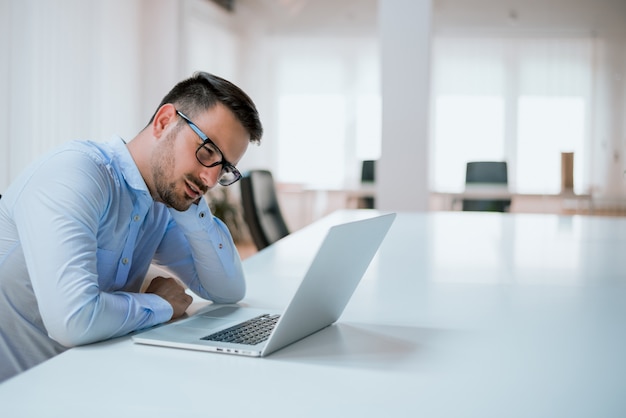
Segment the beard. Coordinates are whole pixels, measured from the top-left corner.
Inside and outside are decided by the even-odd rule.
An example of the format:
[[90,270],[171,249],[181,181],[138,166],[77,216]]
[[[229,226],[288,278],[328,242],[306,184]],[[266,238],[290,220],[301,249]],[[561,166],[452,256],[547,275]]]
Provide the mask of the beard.
[[[168,134],[159,144],[155,152],[152,157],[153,177],[153,182],[155,189],[156,197],[167,206],[179,211],[186,211],[193,204],[196,199],[191,198],[184,189],[179,186],[177,181],[173,174],[176,160],[175,157],[174,145],[178,128]],[[204,194],[207,189],[200,180],[186,174],[185,180],[195,185]]]

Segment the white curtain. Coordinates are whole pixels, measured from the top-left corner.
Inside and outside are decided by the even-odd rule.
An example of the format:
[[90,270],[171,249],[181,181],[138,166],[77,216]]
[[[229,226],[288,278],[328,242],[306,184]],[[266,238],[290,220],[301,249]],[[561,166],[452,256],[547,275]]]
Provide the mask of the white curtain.
[[74,0],[15,0],[2,2],[3,23],[3,41],[0,45],[0,53],[6,65],[1,73],[0,95],[1,107],[0,121],[3,147],[0,156],[0,193],[25,166],[36,157],[55,146],[72,139],[104,140],[114,133],[129,135],[146,121],[138,121],[139,64],[135,57],[140,55],[140,37],[138,31],[139,1],[114,0],[109,2]]
[[380,156],[381,119],[379,70],[377,44],[375,40],[365,39],[331,39],[317,38],[294,39],[272,40],[276,116],[275,123],[278,127],[277,138],[277,165],[274,169],[276,178],[281,182],[299,183],[320,187],[344,187],[357,181],[360,174],[361,161],[375,159]]
[[208,70],[237,81],[238,40],[229,27],[232,17],[212,3],[201,0],[1,0],[0,5],[0,134],[0,195],[29,162],[57,145],[73,139],[107,140],[115,133],[130,141],[145,125],[162,98],[175,83],[197,70]]
[[457,191],[464,187],[466,161],[475,160],[506,160],[509,166],[509,183],[513,190],[522,193],[559,193],[561,184],[560,152],[575,152],[575,190],[581,193],[590,191],[591,129],[594,119],[592,87],[594,74],[594,39],[582,37],[571,38],[469,37],[440,37],[435,39],[433,46],[431,146],[431,189],[438,191]]

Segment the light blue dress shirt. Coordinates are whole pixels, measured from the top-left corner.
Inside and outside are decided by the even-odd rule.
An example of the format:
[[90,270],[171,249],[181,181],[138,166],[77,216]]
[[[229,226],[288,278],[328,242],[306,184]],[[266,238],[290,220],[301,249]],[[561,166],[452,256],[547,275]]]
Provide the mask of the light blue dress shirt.
[[109,143],[70,142],[35,162],[4,192],[0,201],[0,381],[9,377],[71,347],[119,336],[169,320],[174,312],[168,302],[154,294],[138,293],[151,263],[160,265],[180,279],[197,295],[218,303],[235,303],[245,295],[245,283],[240,259],[227,227],[212,215],[204,199],[183,213],[153,201],[141,175],[122,139],[116,136]]

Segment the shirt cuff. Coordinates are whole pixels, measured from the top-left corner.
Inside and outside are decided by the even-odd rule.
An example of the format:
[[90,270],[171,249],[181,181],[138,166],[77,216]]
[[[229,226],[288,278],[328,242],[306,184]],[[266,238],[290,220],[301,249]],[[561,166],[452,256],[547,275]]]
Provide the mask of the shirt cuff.
[[141,293],[135,294],[140,304],[147,310],[152,312],[153,316],[154,322],[151,326],[163,323],[169,321],[172,317],[174,313],[172,306],[164,299],[162,297],[152,293]]
[[205,198],[203,196],[197,205],[193,204],[185,212],[178,211],[172,208],[169,208],[170,214],[178,225],[185,230],[190,231],[204,230],[209,231],[213,225],[213,216]]

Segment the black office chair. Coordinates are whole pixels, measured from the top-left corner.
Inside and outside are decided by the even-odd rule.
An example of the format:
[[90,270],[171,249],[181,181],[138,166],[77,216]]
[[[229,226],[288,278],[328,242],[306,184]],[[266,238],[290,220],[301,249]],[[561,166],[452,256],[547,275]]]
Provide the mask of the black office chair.
[[[499,185],[506,186],[508,183],[508,170],[507,163],[503,161],[477,161],[475,162],[468,162],[466,168],[466,186],[471,185]],[[511,204],[511,199],[464,199],[462,203],[462,209],[465,211],[480,211],[503,212],[508,212]]]
[[[375,170],[376,160],[363,160],[361,168],[361,184],[375,184]],[[375,208],[375,198],[366,196],[367,197],[359,197],[358,208],[364,208],[371,209]]]
[[276,193],[275,184],[271,172],[266,170],[251,170],[244,174],[240,182],[241,197],[244,219],[248,227],[255,246],[260,250],[272,244],[290,233],[280,209]]

